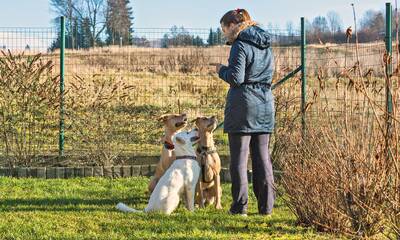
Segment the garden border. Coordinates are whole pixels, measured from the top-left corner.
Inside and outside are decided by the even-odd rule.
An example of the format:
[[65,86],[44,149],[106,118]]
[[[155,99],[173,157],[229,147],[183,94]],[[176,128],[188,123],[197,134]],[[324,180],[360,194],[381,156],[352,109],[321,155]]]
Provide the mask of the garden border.
[[[153,176],[157,165],[122,165],[120,166],[91,166],[69,167],[15,167],[17,168],[0,167],[0,177],[30,178],[53,179],[67,179],[71,178],[94,177],[106,177],[110,178],[131,177],[140,177],[138,176],[148,177]],[[220,174],[222,182],[231,182],[231,176],[228,168],[222,168]],[[248,170],[248,178],[249,182],[252,182],[252,170]]]

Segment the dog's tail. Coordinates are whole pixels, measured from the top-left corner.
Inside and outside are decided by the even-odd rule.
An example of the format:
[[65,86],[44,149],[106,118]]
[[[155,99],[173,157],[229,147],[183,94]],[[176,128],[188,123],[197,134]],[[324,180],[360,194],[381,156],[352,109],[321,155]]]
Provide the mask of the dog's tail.
[[116,207],[119,210],[123,212],[134,213],[138,213],[142,212],[142,211],[134,209],[129,207],[123,203],[121,203],[121,202],[117,204]]

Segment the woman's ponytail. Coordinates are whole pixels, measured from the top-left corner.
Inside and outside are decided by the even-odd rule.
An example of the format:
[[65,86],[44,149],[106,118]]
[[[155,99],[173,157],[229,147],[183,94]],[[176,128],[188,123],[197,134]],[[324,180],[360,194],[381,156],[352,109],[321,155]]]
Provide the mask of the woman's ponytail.
[[220,23],[226,26],[228,26],[233,23],[234,24],[238,24],[244,22],[251,21],[251,18],[247,10],[238,8],[238,9],[229,11],[221,18]]

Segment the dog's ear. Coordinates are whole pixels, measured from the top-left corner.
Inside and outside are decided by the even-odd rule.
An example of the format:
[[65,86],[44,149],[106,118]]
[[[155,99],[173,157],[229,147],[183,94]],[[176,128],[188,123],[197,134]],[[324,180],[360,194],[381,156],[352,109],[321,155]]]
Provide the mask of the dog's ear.
[[213,132],[216,128],[218,126],[218,122],[215,116],[211,116],[213,117],[208,118],[214,121],[213,122],[207,125],[207,128]]
[[193,123],[197,121],[198,117],[190,121],[190,123]]
[[197,120],[198,120],[202,117],[197,117],[190,122],[193,123],[197,122]]
[[218,119],[214,116],[213,116],[210,118],[214,119],[215,123],[218,124]]
[[157,120],[157,121],[161,122],[165,122],[168,118],[170,115],[171,114],[164,114],[160,116]]
[[182,145],[186,144],[185,140],[182,138],[178,136],[177,137],[176,135],[175,140],[178,144]]

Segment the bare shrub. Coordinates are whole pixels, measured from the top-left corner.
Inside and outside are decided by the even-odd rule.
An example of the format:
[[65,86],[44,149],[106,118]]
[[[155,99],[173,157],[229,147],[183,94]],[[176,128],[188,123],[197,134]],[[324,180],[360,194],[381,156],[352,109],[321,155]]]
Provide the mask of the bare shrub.
[[[369,237],[379,234],[389,237],[398,238],[399,221],[399,148],[398,144],[399,136],[398,123],[400,119],[397,111],[398,103],[394,103],[394,113],[390,115],[386,112],[386,107],[380,102],[376,84],[367,85],[368,81],[367,76],[361,76],[360,65],[355,65],[349,73],[347,69],[337,76],[335,94],[325,87],[330,78],[325,78],[322,71],[318,76],[319,83],[313,91],[312,106],[307,117],[309,121],[305,136],[300,132],[301,127],[295,117],[289,118],[287,125],[278,129],[274,157],[283,173],[282,180],[287,196],[287,204],[297,216],[300,223],[313,226],[322,231],[328,231],[347,234],[353,236]],[[334,101],[329,97],[333,95],[344,96],[344,102]],[[389,86],[390,76],[386,76],[386,82],[383,87]],[[392,93],[398,92],[398,88],[392,88]],[[399,99],[396,93],[394,99]]]
[[385,158],[380,145],[381,135],[371,138],[370,146],[367,142],[361,145],[356,136],[360,136],[360,132],[344,135],[338,134],[336,127],[327,126],[320,122],[321,126],[309,128],[304,141],[300,132],[291,132],[281,133],[280,143],[285,151],[280,152],[279,166],[283,171],[283,184],[287,192],[289,206],[298,217],[299,221],[304,224],[317,226],[318,230],[356,235],[369,236],[379,233],[381,229],[381,224],[383,220],[381,206],[385,204],[383,192],[386,188],[386,167]]
[[185,54],[181,54],[177,56],[177,61],[179,65],[179,71],[183,73],[202,72],[205,67],[206,63],[207,65],[203,51],[199,50],[194,50],[196,51],[189,51],[189,52]]
[[57,108],[59,101],[58,85],[59,83],[58,76],[53,76],[52,72],[53,68],[53,63],[42,59],[40,54],[33,56],[26,56],[22,53],[15,55],[1,51],[0,62],[0,142],[3,147],[9,166],[23,165],[28,166],[36,159],[39,153],[43,154],[46,150],[45,147],[53,143],[52,139],[57,139]]
[[121,154],[125,140],[120,136],[124,136],[121,131],[127,131],[126,126],[121,124],[132,119],[130,114],[118,112],[118,108],[132,104],[128,92],[134,86],[129,86],[121,80],[117,80],[115,77],[105,78],[98,75],[94,75],[86,78],[75,76],[76,82],[68,84],[68,89],[73,93],[74,97],[67,99],[67,120],[70,126],[66,136],[69,140],[73,148],[85,150],[88,152],[91,162],[88,164],[99,165],[112,165],[114,161]]

